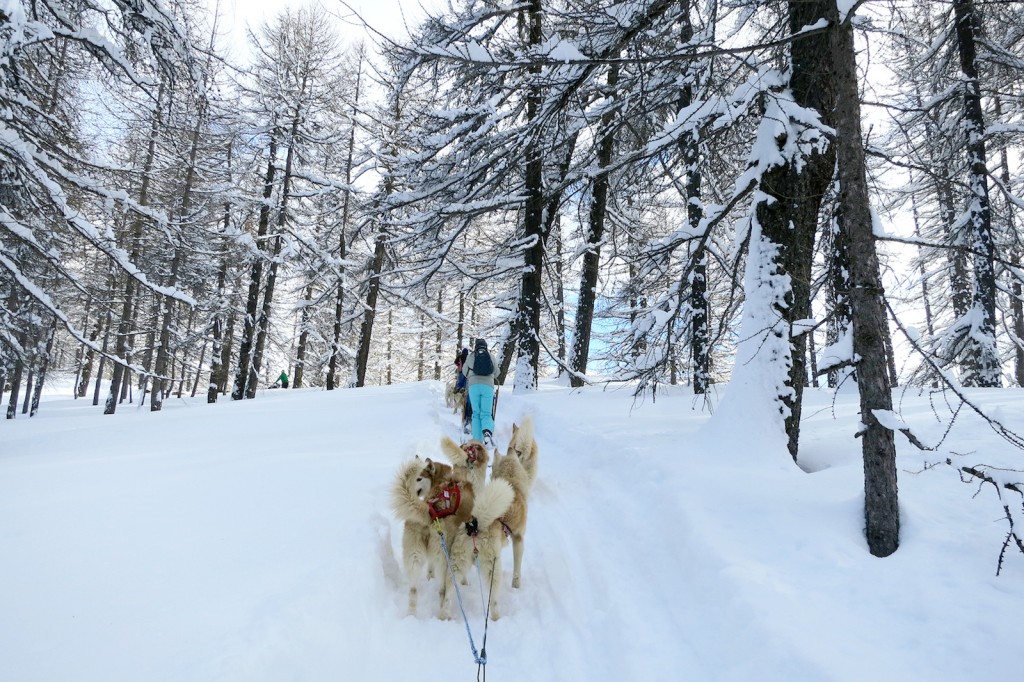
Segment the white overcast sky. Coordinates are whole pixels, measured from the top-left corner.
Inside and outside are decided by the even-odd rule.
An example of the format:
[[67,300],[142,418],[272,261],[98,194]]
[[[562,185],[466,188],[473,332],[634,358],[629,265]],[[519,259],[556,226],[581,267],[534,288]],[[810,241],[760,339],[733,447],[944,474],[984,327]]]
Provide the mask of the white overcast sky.
[[[318,0],[219,0],[221,8],[220,29],[232,46],[232,52],[240,52],[246,48],[246,25],[254,29],[271,16],[286,7],[298,7]],[[398,38],[407,34],[403,22],[414,23],[425,14],[420,0],[350,0],[349,4],[376,30],[391,37]],[[350,17],[353,12],[338,0],[319,0],[329,12],[339,17],[339,30],[347,41],[356,42],[363,38],[365,30],[353,19],[346,23],[340,17]],[[218,0],[206,0],[212,12]]]

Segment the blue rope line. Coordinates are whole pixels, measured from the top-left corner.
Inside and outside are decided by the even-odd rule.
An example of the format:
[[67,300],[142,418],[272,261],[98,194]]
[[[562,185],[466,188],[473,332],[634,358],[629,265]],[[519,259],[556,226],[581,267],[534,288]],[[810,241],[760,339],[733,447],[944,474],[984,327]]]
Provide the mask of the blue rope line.
[[474,553],[476,566],[478,575],[478,581],[480,589],[481,603],[485,609],[485,631],[486,629],[486,610],[489,610],[489,601],[485,601],[482,583],[482,573],[480,563],[479,553],[475,551]]
[[443,533],[438,528],[438,533],[440,537],[442,548],[444,552],[454,588],[456,593],[458,603],[465,625],[472,652],[475,662],[479,665],[486,665],[486,653],[482,657],[476,649],[469,623],[464,608],[458,584],[458,580],[455,574],[452,566],[446,541]]

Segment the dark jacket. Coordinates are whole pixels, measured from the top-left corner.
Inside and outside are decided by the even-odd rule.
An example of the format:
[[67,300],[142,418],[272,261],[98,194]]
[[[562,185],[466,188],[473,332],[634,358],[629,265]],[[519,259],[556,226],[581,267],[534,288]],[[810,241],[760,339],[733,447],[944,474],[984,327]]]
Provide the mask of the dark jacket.
[[473,370],[476,355],[475,351],[469,354],[467,358],[466,363],[463,367],[463,371],[467,378],[469,386],[482,384],[494,386],[495,382],[495,375],[498,368],[493,356],[487,348],[486,344],[482,339],[477,341],[476,349],[482,348],[487,351],[494,369],[492,373],[483,376],[476,374]]

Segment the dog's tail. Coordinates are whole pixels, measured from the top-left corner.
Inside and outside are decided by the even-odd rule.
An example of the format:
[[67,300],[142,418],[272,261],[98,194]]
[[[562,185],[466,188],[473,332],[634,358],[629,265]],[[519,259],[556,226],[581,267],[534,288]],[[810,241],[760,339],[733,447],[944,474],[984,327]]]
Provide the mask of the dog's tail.
[[537,445],[535,440],[533,420],[531,415],[527,415],[519,425],[514,425],[514,433],[508,449],[508,454],[517,454],[525,470],[530,485],[531,487],[536,477],[538,464],[537,459]]
[[427,503],[416,495],[416,480],[422,472],[425,465],[419,458],[406,461],[396,473],[391,489],[391,508],[400,520],[424,523],[429,522],[429,512]]
[[443,436],[440,443],[441,449],[444,454],[453,465],[464,467],[467,465],[467,453],[463,450],[461,446],[448,436]]
[[484,486],[480,492],[476,494],[472,512],[477,521],[480,528],[486,528],[506,513],[514,499],[514,492],[510,484],[506,481],[500,479],[491,481]]
[[530,445],[534,439],[534,427],[532,415],[528,415],[523,418],[521,423],[516,426],[516,432],[513,441],[518,447],[518,449],[524,449]]

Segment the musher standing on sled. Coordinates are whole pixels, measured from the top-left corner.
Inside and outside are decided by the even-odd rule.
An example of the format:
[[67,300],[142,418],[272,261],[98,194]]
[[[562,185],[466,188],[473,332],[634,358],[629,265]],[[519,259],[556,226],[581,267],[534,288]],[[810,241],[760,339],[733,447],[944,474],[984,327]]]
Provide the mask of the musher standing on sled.
[[472,407],[472,437],[488,446],[493,446],[492,437],[494,426],[492,411],[495,382],[494,384],[495,363],[484,339],[478,338],[475,343],[474,350],[467,358],[463,371],[467,379],[469,400]]

